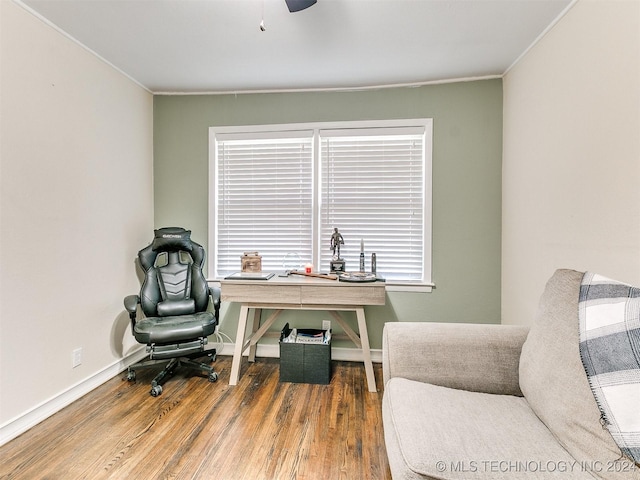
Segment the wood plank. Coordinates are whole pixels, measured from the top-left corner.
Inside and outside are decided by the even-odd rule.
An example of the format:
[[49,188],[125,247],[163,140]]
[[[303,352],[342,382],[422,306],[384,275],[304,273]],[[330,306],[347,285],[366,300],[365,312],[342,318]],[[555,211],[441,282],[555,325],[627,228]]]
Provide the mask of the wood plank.
[[308,277],[319,278],[329,280],[337,280],[338,278],[339,277],[335,274],[317,273],[310,272],[312,273],[307,273],[304,271],[294,271],[296,270],[288,272],[291,274],[296,275],[306,276]]
[[[161,397],[154,398],[149,395],[149,384],[159,367],[137,371],[138,382],[132,384],[118,376],[0,448],[0,478],[21,479],[45,478],[138,479],[298,479],[302,480],[351,479],[391,479],[383,439],[381,415],[382,392],[372,393],[366,391],[362,364],[354,362],[333,362],[333,377],[329,385],[279,383],[279,359],[259,359],[247,367],[237,386],[228,386],[231,357],[219,357],[215,365],[221,377],[216,384],[182,369],[167,382]],[[381,366],[377,363],[374,368],[381,384]]]

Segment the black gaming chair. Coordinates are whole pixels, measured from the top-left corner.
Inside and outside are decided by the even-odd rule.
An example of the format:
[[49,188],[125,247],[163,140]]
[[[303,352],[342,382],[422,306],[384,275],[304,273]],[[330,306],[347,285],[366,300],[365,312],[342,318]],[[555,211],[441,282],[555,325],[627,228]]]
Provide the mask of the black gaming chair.
[[[134,368],[156,364],[161,360],[169,359],[168,365],[152,380],[151,395],[155,397],[162,393],[162,385],[180,364],[207,373],[209,381],[216,382],[218,375],[209,364],[196,362],[192,359],[208,356],[210,361],[215,360],[215,350],[204,351],[209,335],[213,334],[218,322],[220,302],[220,292],[218,288],[209,287],[202,271],[205,255],[203,247],[190,239],[190,231],[177,227],[156,229],[153,243],[138,253],[139,264],[146,274],[139,295],[129,295],[123,300],[130,317],[133,335],[138,342],[147,345],[148,360],[128,368],[127,380],[132,381],[136,378]],[[139,304],[144,314],[143,318],[137,319],[137,308]],[[211,302],[214,311],[208,310]]]

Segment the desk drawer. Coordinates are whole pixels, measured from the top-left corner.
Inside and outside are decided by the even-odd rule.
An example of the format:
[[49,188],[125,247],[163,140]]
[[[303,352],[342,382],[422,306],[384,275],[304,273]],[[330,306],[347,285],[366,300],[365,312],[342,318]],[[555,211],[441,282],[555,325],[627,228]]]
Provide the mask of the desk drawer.
[[276,286],[256,281],[250,284],[241,283],[235,284],[226,281],[222,286],[221,297],[222,301],[245,303],[284,304],[300,304],[300,286],[277,285]]
[[349,285],[341,284],[329,286],[301,286],[301,303],[308,305],[385,305],[385,287],[382,282],[381,284],[355,285]]

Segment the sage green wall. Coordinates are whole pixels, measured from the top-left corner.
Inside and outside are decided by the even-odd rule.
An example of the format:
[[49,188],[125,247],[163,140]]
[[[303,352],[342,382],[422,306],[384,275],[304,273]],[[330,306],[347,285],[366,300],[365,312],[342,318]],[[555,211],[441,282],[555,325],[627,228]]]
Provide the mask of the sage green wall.
[[[500,323],[502,111],[502,80],[494,79],[417,87],[345,92],[318,92],[181,96],[155,96],[154,101],[154,182],[156,227],[180,225],[191,229],[195,240],[207,245],[208,219],[208,127],[215,126],[433,117],[433,245],[432,278],[437,287],[430,293],[390,292],[385,307],[369,307],[366,312],[372,348],[381,348],[382,327],[385,321],[415,321]],[[320,326],[320,318],[329,318],[321,312],[285,312],[274,328],[289,320],[300,326]],[[221,330],[234,339],[237,326],[238,306],[223,306]]]

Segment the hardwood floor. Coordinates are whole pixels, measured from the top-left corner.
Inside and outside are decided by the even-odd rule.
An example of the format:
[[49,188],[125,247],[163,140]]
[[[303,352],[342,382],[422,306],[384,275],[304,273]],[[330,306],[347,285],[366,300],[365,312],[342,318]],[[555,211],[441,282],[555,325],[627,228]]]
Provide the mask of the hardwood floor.
[[[166,383],[162,395],[156,398],[149,396],[149,384],[158,368],[138,369],[136,383],[128,383],[121,374],[17,438],[0,448],[0,479],[223,479],[296,479],[300,480],[323,479],[391,479],[384,445],[381,415],[382,392],[367,392],[364,369],[361,363],[334,361],[332,381],[329,385],[279,383],[279,359],[261,358],[252,365],[243,360],[242,375],[237,386],[228,386],[231,358],[219,356],[214,365],[221,376],[216,384],[182,369]],[[377,383],[381,389],[381,365],[374,364]]]

